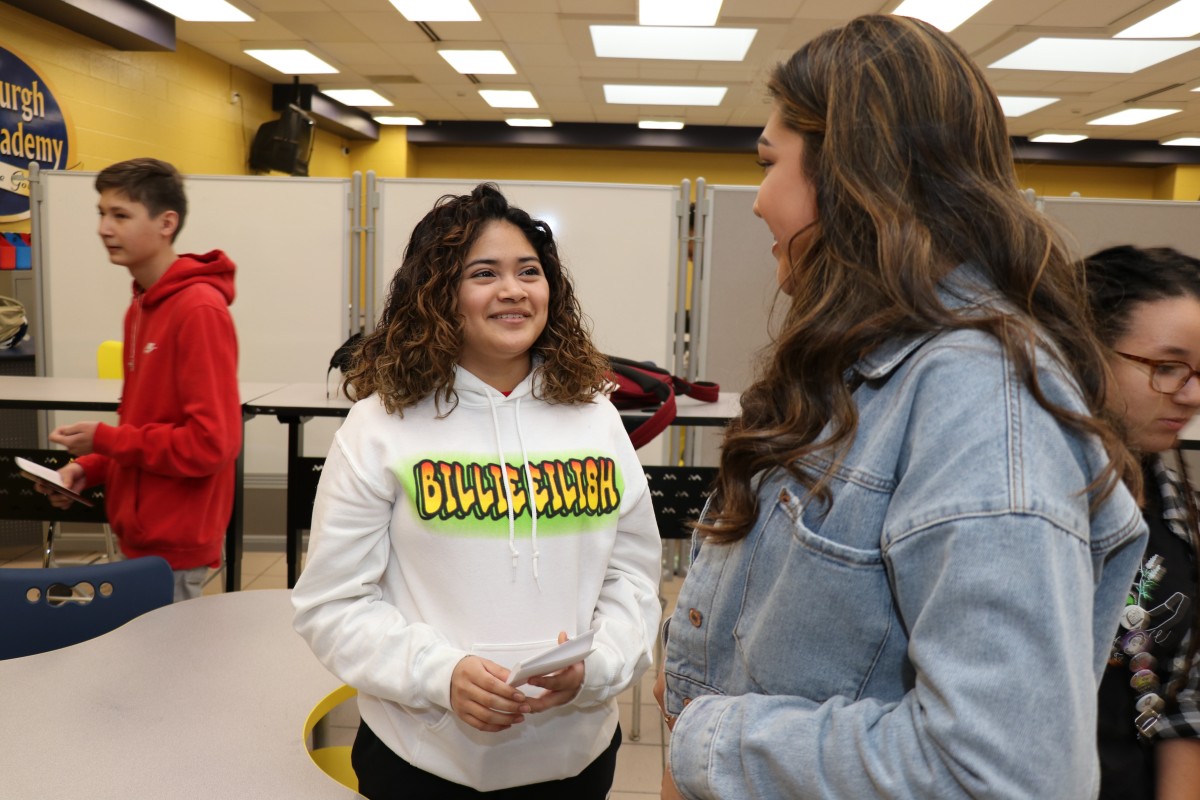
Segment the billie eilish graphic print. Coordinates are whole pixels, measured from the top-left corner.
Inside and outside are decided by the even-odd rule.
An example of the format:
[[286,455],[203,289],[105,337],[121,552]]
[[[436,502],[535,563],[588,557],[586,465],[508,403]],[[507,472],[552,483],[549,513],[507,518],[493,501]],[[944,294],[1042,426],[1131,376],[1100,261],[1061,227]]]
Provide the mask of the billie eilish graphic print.
[[605,518],[618,513],[625,484],[619,468],[611,456],[594,454],[531,456],[526,470],[519,461],[503,464],[474,455],[457,454],[426,457],[413,464],[398,464],[392,470],[413,502],[416,515],[429,524],[429,530],[441,535],[461,537],[507,537],[510,499],[513,517],[522,529],[532,522],[531,499],[536,512],[539,536],[576,534],[605,527]]

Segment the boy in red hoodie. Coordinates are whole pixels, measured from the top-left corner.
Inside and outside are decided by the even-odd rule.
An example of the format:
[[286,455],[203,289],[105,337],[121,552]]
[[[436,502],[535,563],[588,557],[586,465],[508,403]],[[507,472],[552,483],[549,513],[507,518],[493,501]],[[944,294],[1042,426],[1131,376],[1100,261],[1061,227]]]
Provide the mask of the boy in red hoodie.
[[[218,249],[203,255],[175,255],[173,243],[185,220],[187,205],[181,174],[171,165],[155,159],[141,158],[114,164],[100,172],[94,184],[99,193],[99,234],[112,263],[127,267],[133,279],[132,301],[124,320],[124,381],[117,427],[93,421],[61,426],[49,436],[78,459],[59,470],[64,483],[74,490],[105,483],[107,515],[125,557],[159,555],[167,559],[175,573],[175,601],[199,596],[207,568],[220,566],[223,539],[232,508],[236,459],[241,447],[242,421],[237,382],[237,340],[228,306],[234,299],[234,264]],[[72,502],[61,495],[49,495],[56,506]]]

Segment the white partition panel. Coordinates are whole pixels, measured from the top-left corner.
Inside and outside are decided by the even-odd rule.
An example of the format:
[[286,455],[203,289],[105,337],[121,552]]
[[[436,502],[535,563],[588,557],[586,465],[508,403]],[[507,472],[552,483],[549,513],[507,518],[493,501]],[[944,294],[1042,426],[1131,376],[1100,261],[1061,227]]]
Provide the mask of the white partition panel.
[[[185,179],[190,209],[175,246],[178,253],[224,250],[237,265],[235,301],[231,308],[239,338],[239,378],[245,382],[308,382],[323,379],[332,352],[346,337],[348,293],[349,179],[190,176]],[[123,338],[122,319],[131,296],[131,279],[125,268],[110,263],[96,233],[97,215],[93,173],[51,171],[40,173],[41,299],[44,339],[39,345],[48,376],[89,377],[96,375],[95,353],[100,341]],[[286,472],[286,429],[271,419],[254,421],[247,427],[246,473],[282,475]],[[334,423],[313,424],[306,430],[312,450],[324,453]]]
[[[572,276],[583,311],[594,321],[594,336],[599,348],[608,353],[670,366],[674,297],[674,268],[677,187],[507,181],[497,184],[510,203],[547,222],[555,235],[561,259]],[[380,180],[380,211],[377,223],[378,248],[376,318],[414,226],[443,194],[467,194],[480,181]]]
[[1038,205],[1064,232],[1069,246],[1081,257],[1110,246],[1129,244],[1141,247],[1169,246],[1194,257],[1200,257],[1200,202],[1096,199],[1090,198],[1047,197],[1038,200]]
[[[548,223],[554,233],[561,258],[572,277],[584,313],[593,320],[596,345],[607,353],[671,367],[673,327],[678,187],[507,181],[497,183],[511,204]],[[375,320],[385,300],[392,276],[401,263],[404,249],[415,225],[444,194],[468,194],[480,181],[406,180],[380,180],[380,209],[376,225],[379,244],[375,278],[376,296]],[[647,463],[657,462],[658,445],[652,443],[640,451]]]

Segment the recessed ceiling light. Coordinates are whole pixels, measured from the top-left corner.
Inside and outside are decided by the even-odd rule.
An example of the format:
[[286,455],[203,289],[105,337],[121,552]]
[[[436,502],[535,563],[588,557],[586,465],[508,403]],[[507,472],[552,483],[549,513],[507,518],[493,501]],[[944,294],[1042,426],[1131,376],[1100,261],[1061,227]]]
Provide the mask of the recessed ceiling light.
[[1077,134],[1070,134],[1050,133],[1048,132],[1035,135],[1029,139],[1030,142],[1043,143],[1061,143],[1070,144],[1085,140],[1089,138],[1085,135]]
[[392,102],[373,90],[367,89],[331,89],[322,91],[323,94],[346,105],[365,107],[376,106],[391,106]]
[[553,123],[550,119],[542,118],[509,118],[505,120],[507,124],[514,127],[552,127]]
[[438,53],[457,71],[462,74],[484,75],[489,74],[515,74],[516,70],[503,52],[498,50],[439,50]]
[[952,31],[992,1],[990,0],[905,0],[891,13],[920,19],[931,24],[945,32]]
[[661,25],[692,26],[711,26],[716,24],[723,0],[638,0],[639,24],[652,26]]
[[1140,38],[1144,39],[1161,38],[1187,38],[1200,33],[1200,0],[1181,0],[1173,4],[1137,23],[1115,34],[1115,38]]
[[480,17],[469,0],[389,0],[392,4],[406,19],[416,22],[451,21],[466,22],[479,21]]
[[291,75],[336,73],[339,71],[305,49],[252,49],[242,51],[282,73]]
[[1162,109],[1132,108],[1111,114],[1088,122],[1089,125],[1111,125],[1126,126],[1140,124],[1178,113],[1181,109]]
[[727,91],[727,87],[636,85],[613,85],[605,84],[603,88],[606,102],[613,104],[700,106],[719,106]]
[[991,64],[989,68],[1049,71],[1119,73],[1133,73],[1200,47],[1200,42],[1057,38],[1040,38]]
[[745,28],[658,27],[590,25],[595,55],[602,58],[662,59],[706,61],[743,61],[758,29]]
[[224,0],[149,0],[149,2],[181,20],[192,22],[254,22],[253,18]]
[[1059,101],[1060,98],[1054,97],[1001,96],[997,98],[1001,106],[1004,116],[1011,118],[1019,117]]
[[1194,135],[1184,135],[1172,137],[1168,139],[1160,140],[1160,144],[1174,146],[1200,146],[1200,136]]
[[684,128],[684,122],[680,121],[658,120],[641,120],[638,124],[639,129],[662,130],[680,130]]
[[384,115],[374,117],[375,121],[383,125],[393,125],[416,126],[425,125],[425,119],[415,115],[393,116]]
[[498,108],[539,108],[538,103],[529,90],[479,90],[479,94],[490,106]]

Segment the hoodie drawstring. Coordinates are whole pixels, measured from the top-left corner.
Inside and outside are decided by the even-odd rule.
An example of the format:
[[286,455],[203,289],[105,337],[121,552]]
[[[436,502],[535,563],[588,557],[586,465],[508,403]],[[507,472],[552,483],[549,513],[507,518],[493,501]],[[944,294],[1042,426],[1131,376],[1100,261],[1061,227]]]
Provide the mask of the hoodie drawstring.
[[[509,539],[508,544],[512,562],[512,581],[516,581],[516,571],[519,553],[515,543],[515,521],[513,496],[507,473],[508,466],[501,439],[501,432],[494,400],[490,392],[486,394],[492,418],[507,505],[507,513],[509,525]],[[536,585],[541,589],[538,567],[539,551],[537,545],[537,513],[529,462],[520,423],[520,397],[514,403],[517,435],[521,450],[522,466],[525,475],[527,502],[531,514],[532,522],[533,570]]]
[[501,433],[494,401],[490,393],[486,394],[493,422],[493,427],[496,438],[496,444],[500,462],[503,486],[507,504],[507,512],[509,527],[509,549],[512,560],[512,581],[516,581],[516,570],[519,553],[515,544],[515,522],[513,508],[513,499],[507,475],[507,462],[501,439]]
[[541,589],[538,567],[538,562],[540,554],[538,547],[537,534],[537,512],[534,494],[534,485],[529,466],[529,460],[526,450],[521,426],[520,409],[521,398],[516,398],[514,409],[516,421],[516,429],[521,450],[523,468],[525,472],[526,482],[527,504],[530,510],[532,525],[533,571],[536,585]]

